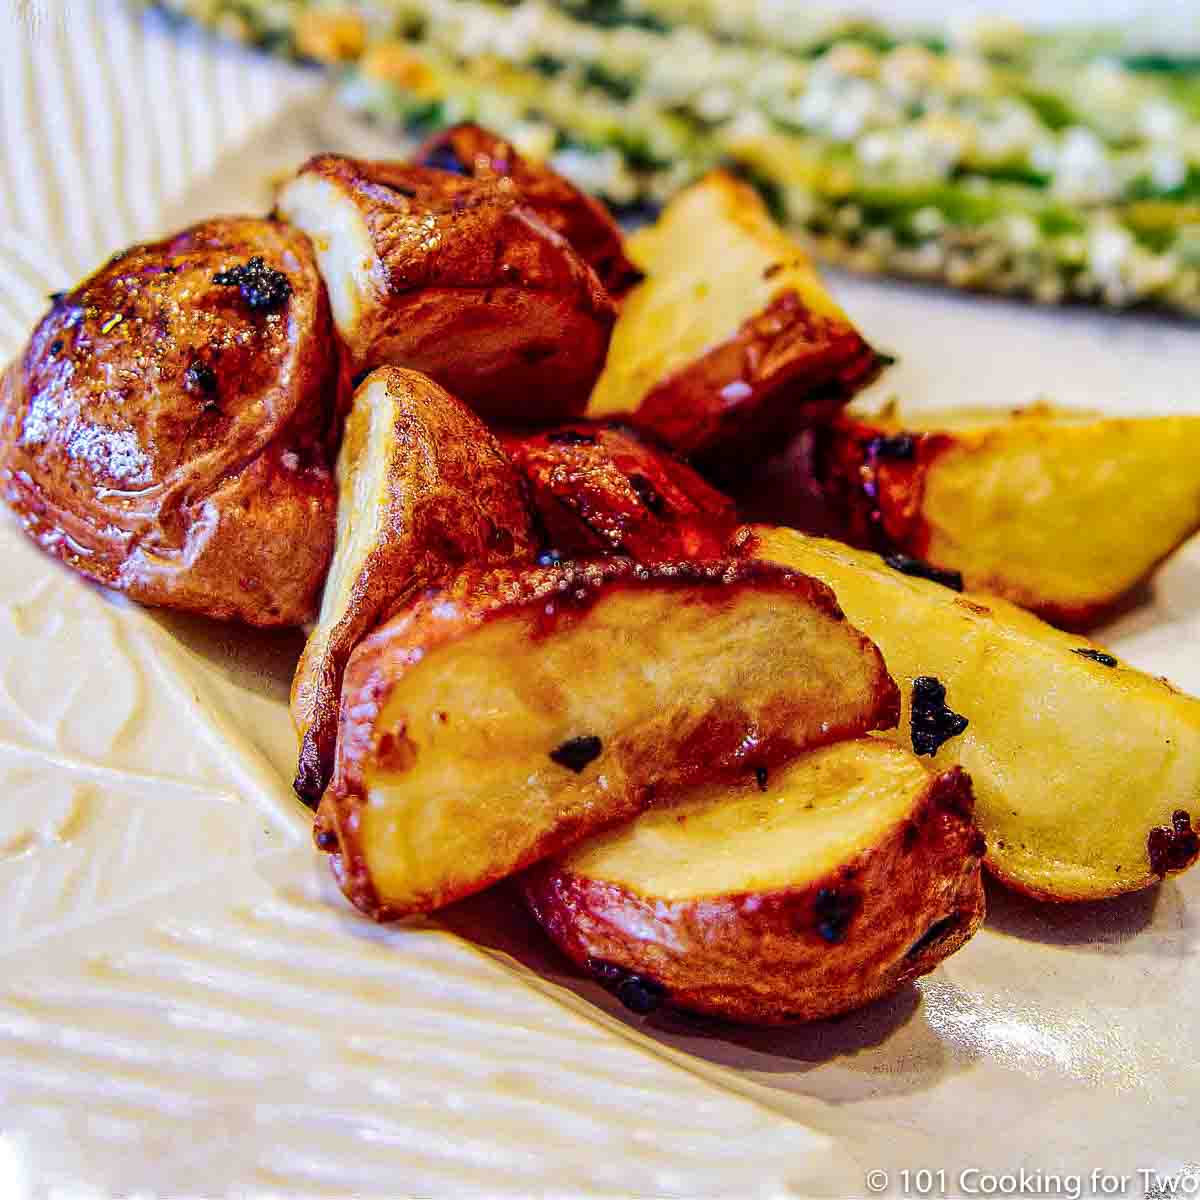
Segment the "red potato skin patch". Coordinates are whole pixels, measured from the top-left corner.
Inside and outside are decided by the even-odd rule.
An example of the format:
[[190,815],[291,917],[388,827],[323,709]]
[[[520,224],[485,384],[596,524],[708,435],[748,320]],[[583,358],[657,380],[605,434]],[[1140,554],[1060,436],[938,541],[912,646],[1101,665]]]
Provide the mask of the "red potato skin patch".
[[[429,591],[406,611],[361,643],[345,671],[339,752],[334,777],[321,803],[317,821],[327,850],[331,830],[337,837],[333,871],[352,903],[378,921],[403,916],[382,902],[369,876],[360,839],[360,817],[366,791],[362,768],[377,755],[375,723],[394,687],[406,672],[447,645],[492,621],[525,613],[531,617],[532,639],[554,636],[566,623],[582,620],[599,600],[622,589],[650,588],[687,590],[687,602],[723,605],[735,602],[739,591],[768,589],[798,595],[832,620],[845,620],[830,588],[813,578],[770,563],[744,559],[646,566],[621,557],[584,563],[465,572],[448,589]],[[801,749],[781,735],[748,740],[744,717],[725,720],[717,710],[704,722],[685,748],[677,753],[670,784],[674,789],[726,774],[732,776],[793,758]],[[536,842],[509,874],[572,843],[597,827],[589,813],[564,821]],[[880,660],[871,724],[874,729],[892,726],[898,720],[901,696]],[[630,778],[642,776],[643,748],[619,737],[605,742],[605,753],[628,765]],[[613,819],[629,818],[654,802],[654,783],[637,790]],[[861,731],[830,726],[820,745]],[[423,897],[430,907],[451,901],[456,894]],[[489,878],[470,888],[474,892],[496,880]]]
[[[983,920],[984,902],[980,873],[984,844],[973,818],[974,802],[969,777],[958,767],[935,777],[920,806],[878,844],[827,875],[802,886],[667,902],[636,893],[617,883],[578,875],[552,861],[536,864],[519,881],[526,902],[548,935],[573,963],[587,972],[598,961],[611,973],[628,972],[654,980],[666,1005],[755,1024],[776,1025],[831,1016],[879,997],[928,972],[971,937]],[[918,848],[941,864],[931,891],[907,863]],[[886,933],[885,913],[896,910],[929,913],[931,920],[909,922],[909,928]],[[776,972],[770,979],[747,967],[754,949],[768,946]],[[630,957],[627,917],[633,912],[644,936],[638,940],[636,963]],[[869,883],[873,876],[891,881],[890,892]],[[793,989],[804,980],[803,1011]],[[854,993],[855,1003],[845,1002],[847,987]]]

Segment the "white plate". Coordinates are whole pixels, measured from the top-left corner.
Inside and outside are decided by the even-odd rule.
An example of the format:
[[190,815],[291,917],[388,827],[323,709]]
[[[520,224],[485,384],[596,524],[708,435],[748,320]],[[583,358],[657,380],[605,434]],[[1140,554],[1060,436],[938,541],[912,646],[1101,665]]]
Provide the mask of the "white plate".
[[[288,791],[293,745],[284,702],[298,642],[142,611],[87,586],[35,552],[5,519],[0,531],[0,1195],[421,1195],[774,1196],[867,1195],[884,1170],[887,1194],[1000,1194],[980,1172],[1027,1173],[1024,1194],[1100,1194],[1094,1171],[1128,1178],[1116,1196],[1154,1195],[1139,1171],[1180,1172],[1196,1154],[1200,873],[1120,902],[1054,910],[991,889],[988,926],[967,948],[915,988],[862,1014],[785,1033],[739,1032],[671,1017],[633,1020],[596,988],[573,978],[505,898],[480,897],[438,922],[384,931],[357,918],[335,892],[308,842],[306,815]],[[264,206],[267,175],[322,147],[359,150],[375,137],[336,113],[319,78],[137,23],[102,0],[72,1],[69,22],[23,3],[0,14],[0,352],[13,353],[45,300],[122,244],[212,211]],[[1200,409],[1196,327],[1085,312],[1049,313],[900,286],[837,279],[838,291],[870,337],[901,357],[876,390],[927,403],[1021,404],[1037,396],[1126,412]],[[1126,658],[1200,692],[1200,555],[1193,546],[1161,574],[1151,599],[1104,634]]]

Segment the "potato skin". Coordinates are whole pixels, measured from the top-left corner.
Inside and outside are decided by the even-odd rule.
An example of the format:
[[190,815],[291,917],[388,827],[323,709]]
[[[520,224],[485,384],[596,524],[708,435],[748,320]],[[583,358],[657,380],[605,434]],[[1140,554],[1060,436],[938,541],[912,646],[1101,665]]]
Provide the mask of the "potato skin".
[[419,147],[412,161],[418,165],[442,169],[480,179],[510,178],[520,191],[524,202],[547,226],[566,239],[583,260],[588,263],[611,296],[618,297],[641,278],[641,273],[625,255],[621,231],[603,203],[583,192],[547,166],[525,159],[506,141],[489,130],[471,123],[463,123],[434,134]]
[[590,267],[522,201],[520,192],[506,179],[472,179],[432,168],[322,155],[303,166],[299,176],[314,175],[332,185],[364,221],[377,259],[372,270],[376,294],[350,330],[343,329],[356,374],[383,365],[403,366],[427,374],[490,421],[528,427],[579,416],[603,364],[615,315],[614,305]]
[[[141,601],[261,626],[297,625],[311,616],[332,549],[336,501],[328,444],[343,380],[328,305],[308,239],[277,222],[231,217],[202,223],[163,241],[132,247],[54,303],[3,380],[0,469],[4,498],[37,544],[84,575]],[[291,291],[280,304],[254,308],[238,288],[214,278],[257,257],[284,276]]]
[[658,447],[636,429],[612,422],[580,421],[548,431],[504,434],[502,443],[528,484],[529,497],[540,520],[547,547],[562,558],[583,558],[603,554],[624,554],[643,562],[721,558],[728,553],[739,521],[733,502],[704,481],[692,468]]
[[973,803],[969,778],[958,767],[931,779],[928,790],[909,820],[896,825],[885,838],[826,877],[803,887],[670,901],[638,894],[618,884],[575,875],[554,859],[535,865],[522,876],[520,888],[541,926],[576,965],[607,982],[624,972],[661,987],[670,1006],[748,1024],[775,1025],[826,1018],[858,1008],[929,972],[968,940],[983,921],[985,903],[980,866],[984,843],[972,820]]
[[[714,606],[730,604],[742,588],[789,593],[835,621],[843,620],[832,591],[812,578],[752,560],[640,565],[625,558],[606,558],[587,563],[463,572],[450,586],[424,595],[357,646],[346,669],[342,693],[335,771],[319,807],[314,836],[318,848],[333,853],[333,872],[348,899],[366,914],[381,922],[436,908],[485,887],[608,824],[629,817],[652,803],[657,790],[663,793],[743,768],[747,756],[767,764],[783,761],[805,749],[780,731],[786,723],[780,716],[779,729],[748,741],[744,723],[713,712],[702,737],[676,748],[671,762],[646,764],[654,783],[628,795],[612,794],[583,814],[560,819],[509,867],[475,881],[469,889],[443,891],[401,908],[382,900],[371,877],[361,839],[361,813],[367,802],[367,771],[397,753],[392,733],[378,730],[379,716],[405,675],[444,646],[495,620],[525,612],[534,618],[536,639],[551,638],[561,622],[577,620],[601,599],[623,589],[701,589]],[[871,704],[852,729],[827,720],[822,726],[822,743],[892,725],[898,714],[899,694],[874,646],[855,631],[850,631],[874,664]],[[655,746],[646,752],[659,757],[663,747]]]
[[[332,773],[342,675],[353,648],[415,588],[437,585],[470,564],[482,568],[534,556],[535,542],[521,478],[491,433],[471,410],[425,376],[398,368],[380,368],[361,383],[356,396],[379,384],[386,388],[392,404],[393,427],[389,440],[395,458],[377,468],[386,473],[386,491],[370,500],[384,508],[378,539],[358,569],[347,607],[325,638],[310,638],[297,668],[292,694],[292,715],[302,737],[295,791],[315,807]],[[357,457],[366,453],[368,412],[351,410],[338,472],[368,469]],[[341,478],[344,501],[353,503],[353,489]],[[353,520],[344,526],[349,537],[356,533]]]
[[[1200,493],[1187,466],[1200,419],[1185,417],[1123,419],[1034,405],[1030,409],[974,416],[975,425],[955,426],[956,412],[930,415],[928,429],[910,429],[890,413],[860,419],[845,413],[807,435],[807,454],[790,456],[781,479],[763,480],[749,499],[754,516],[887,554],[901,553],[961,574],[967,589],[1000,595],[1061,628],[1085,632],[1116,610],[1200,524]],[[1128,509],[1139,505],[1136,521],[1130,524]]]
[[847,320],[810,311],[796,292],[781,292],[765,310],[747,319],[729,339],[707,351],[702,357],[659,382],[645,396],[631,419],[717,479],[736,479],[746,474],[771,448],[800,429],[826,422],[878,372],[879,357]]
[[592,395],[589,416],[630,419],[724,485],[742,479],[797,431],[828,419],[877,373],[884,360],[865,342],[824,286],[803,249],[777,226],[754,189],[723,171],[715,171],[675,196],[655,223],[630,237],[629,254],[648,277],[624,298],[605,369]]

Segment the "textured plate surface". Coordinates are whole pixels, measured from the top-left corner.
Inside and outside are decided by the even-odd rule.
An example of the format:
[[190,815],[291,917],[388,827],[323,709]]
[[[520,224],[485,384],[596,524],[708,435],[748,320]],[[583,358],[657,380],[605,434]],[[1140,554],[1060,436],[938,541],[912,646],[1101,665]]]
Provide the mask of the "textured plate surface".
[[[288,790],[293,743],[284,706],[297,638],[254,635],[139,610],[83,584],[34,552],[5,518],[0,527],[0,1067],[0,1195],[393,1195],[804,1196],[872,1194],[870,1170],[889,1172],[883,1193],[930,1191],[902,1170],[933,1169],[932,1194],[988,1194],[975,1170],[1079,1177],[1080,1195],[1094,1192],[1093,1170],[1128,1177],[1119,1195],[1147,1195],[1139,1169],[1178,1172],[1197,1156],[1195,1048],[1200,1042],[1200,876],[1111,904],[1052,910],[993,891],[987,929],[923,984],[861,1015],[781,1034],[752,1033],[671,1018],[628,1020],[602,992],[569,976],[503,894],[478,898],[435,923],[383,931],[357,919],[337,896],[308,845],[305,816]],[[270,176],[320,148],[378,151],[393,144],[337,114],[319,79],[138,20],[103,0],[9,4],[0,14],[0,348],[13,354],[46,298],[128,242],[213,211],[266,207]],[[838,292],[871,338],[902,357],[875,390],[920,403],[1022,404],[1039,396],[1123,412],[1200,410],[1196,327],[1084,312],[1048,313],[891,285],[837,278]],[[1200,554],[1194,546],[1166,569],[1147,601],[1102,635],[1132,661],[1200,692]]]

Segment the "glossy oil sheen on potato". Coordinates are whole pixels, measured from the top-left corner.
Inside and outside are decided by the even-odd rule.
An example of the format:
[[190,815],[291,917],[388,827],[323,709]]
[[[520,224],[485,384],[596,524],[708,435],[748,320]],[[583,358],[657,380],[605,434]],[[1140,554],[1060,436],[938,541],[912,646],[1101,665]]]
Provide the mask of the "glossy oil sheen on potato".
[[318,801],[332,770],[338,704],[344,667],[356,643],[414,590],[444,581],[468,564],[483,567],[533,555],[535,542],[519,475],[493,436],[472,412],[427,377],[397,368],[382,368],[369,375],[355,391],[337,464],[339,503],[336,551],[326,583],[318,623],[308,640],[293,683],[291,713],[302,743],[295,790],[312,805]]
[[[55,302],[3,379],[0,427],[0,471],[5,499],[38,545],[85,575],[147,603],[263,626],[296,625],[312,617],[332,548],[336,512],[329,436],[342,381],[329,309],[308,239],[277,221],[229,217],[201,223],[159,242],[131,247]],[[255,262],[262,294],[235,282]]]
[[733,501],[711,486],[692,468],[626,425],[583,421],[545,431],[510,434],[502,438],[506,450],[525,479],[529,496],[550,549],[565,559],[622,553],[643,562],[714,559],[726,554],[739,523]]
[[878,548],[884,543],[944,568],[960,571],[970,589],[992,591],[1071,629],[1093,625],[1200,527],[1200,475],[1193,466],[1200,416],[1119,418],[1040,406],[1009,414],[966,410],[840,419],[829,431],[817,460],[818,481],[851,540]]
[[737,455],[764,441],[773,440],[839,408],[873,374],[878,360],[824,288],[805,252],[773,223],[751,188],[717,172],[674,198],[656,224],[630,238],[629,254],[648,277],[626,297],[614,332],[611,351],[587,411],[594,418],[628,413],[680,453],[732,471]]
[[310,161],[278,194],[278,212],[312,238],[339,332],[348,347],[355,374],[382,365],[402,366],[426,373],[489,420],[517,425],[549,423],[579,415],[604,361],[614,317],[614,306],[593,271],[566,242],[522,203],[519,190],[508,179],[474,179],[429,167],[355,160],[325,154]]
[[519,190],[523,201],[547,226],[565,238],[584,261],[588,263],[611,295],[618,296],[640,277],[637,269],[625,255],[620,229],[601,201],[582,191],[543,163],[531,161],[518,153],[512,143],[475,124],[464,123],[434,134],[415,152],[413,163],[482,179],[510,179]]
[[982,842],[972,821],[970,782],[959,770],[932,777],[912,754],[883,739],[867,738],[826,746],[764,776],[702,786],[530,869],[522,879],[523,891],[544,928],[575,962],[610,982],[624,972],[661,991],[671,1005],[759,1023],[819,1018],[858,1007],[929,971],[970,937],[982,919],[984,906],[980,874]]
[[322,805],[321,834],[337,838],[339,876],[351,900],[375,916],[390,917],[430,909],[475,891],[607,824],[631,816],[688,783],[787,760],[807,747],[891,724],[897,696],[873,646],[842,619],[826,588],[803,576],[755,564],[635,566],[627,559],[605,559],[589,565],[471,574],[445,592],[424,597],[361,644],[351,660],[343,690],[337,768]]
[[898,736],[909,738],[913,678],[933,675],[946,687],[946,705],[969,720],[967,730],[943,743],[932,761],[938,767],[961,765],[973,779],[979,823],[988,839],[987,867],[1000,878],[1031,894],[1057,900],[1097,899],[1150,886],[1166,872],[1191,865],[1200,844],[1185,826],[1200,813],[1200,702],[1126,665],[1109,666],[1077,651],[1104,653],[1082,637],[1061,632],[1003,600],[983,594],[965,595],[889,568],[876,555],[787,530],[755,527],[758,556],[814,575],[832,586],[848,618],[877,642],[905,700]]

